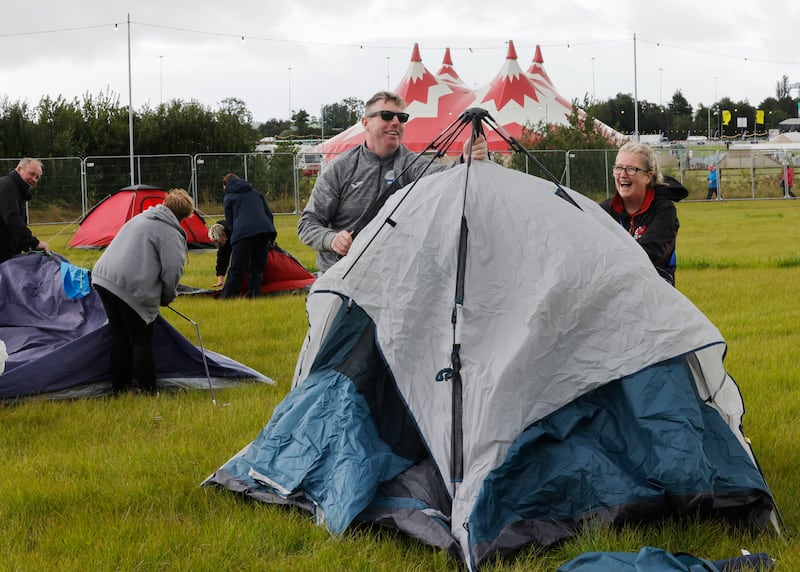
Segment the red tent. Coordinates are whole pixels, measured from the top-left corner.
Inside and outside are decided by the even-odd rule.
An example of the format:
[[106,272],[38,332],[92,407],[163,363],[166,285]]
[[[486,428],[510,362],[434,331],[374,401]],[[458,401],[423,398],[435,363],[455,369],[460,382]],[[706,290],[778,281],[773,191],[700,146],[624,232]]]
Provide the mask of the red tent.
[[[158,187],[147,185],[135,185],[123,188],[108,196],[95,205],[82,219],[68,246],[75,248],[104,248],[108,245],[126,221],[150,207],[162,203],[167,192]],[[185,231],[189,248],[216,248],[208,237],[208,229],[202,216],[196,210],[193,215],[183,220],[181,225]]]
[[[315,282],[316,277],[307,270],[296,258],[276,244],[268,252],[266,268],[262,279],[262,293],[269,294],[307,290]],[[240,292],[243,296],[248,292],[247,275],[245,274]]]

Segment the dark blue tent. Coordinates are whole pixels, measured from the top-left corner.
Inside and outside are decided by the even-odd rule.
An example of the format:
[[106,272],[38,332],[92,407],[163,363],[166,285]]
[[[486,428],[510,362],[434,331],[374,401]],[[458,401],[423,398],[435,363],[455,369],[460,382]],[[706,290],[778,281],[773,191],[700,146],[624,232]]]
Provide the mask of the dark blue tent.
[[[94,289],[82,298],[72,299],[65,294],[61,268],[66,259],[31,252],[0,264],[0,341],[4,342],[8,356],[0,381],[0,399],[11,399],[45,394],[51,397],[70,397],[106,394],[110,387],[110,372],[108,354],[110,343],[110,331],[102,304]],[[208,388],[209,378],[206,374],[201,351],[159,315],[156,324],[155,340],[158,383],[162,387]],[[220,387],[246,379],[273,382],[262,374],[225,356],[205,350],[212,385]]]

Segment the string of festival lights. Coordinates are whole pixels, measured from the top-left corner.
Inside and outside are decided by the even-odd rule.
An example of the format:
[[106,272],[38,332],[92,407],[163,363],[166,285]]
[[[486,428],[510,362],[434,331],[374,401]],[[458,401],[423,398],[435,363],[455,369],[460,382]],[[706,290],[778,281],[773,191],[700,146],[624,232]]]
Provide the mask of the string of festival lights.
[[[241,42],[251,41],[329,47],[350,48],[362,50],[370,49],[391,50],[407,50],[409,46],[367,42],[357,43],[324,42],[309,40],[296,40],[226,32],[221,32],[142,22],[132,20],[126,21],[82,26],[23,31],[0,34],[0,38],[8,38],[74,32],[111,28],[117,29],[128,24],[141,27],[193,34],[235,39]],[[699,55],[717,57],[746,62],[776,65],[800,65],[800,60],[778,60],[752,57],[739,54],[723,53],[676,45],[636,36],[636,40],[659,48],[666,48],[688,52]],[[604,44],[632,42],[632,36],[622,38],[595,40],[587,40],[537,44],[543,48],[569,48],[581,46],[594,46]],[[506,49],[505,46],[485,46],[481,45],[463,46],[432,46],[420,45],[421,49],[461,51],[472,53],[478,51],[497,51]],[[534,46],[519,45],[519,49],[533,49]]]

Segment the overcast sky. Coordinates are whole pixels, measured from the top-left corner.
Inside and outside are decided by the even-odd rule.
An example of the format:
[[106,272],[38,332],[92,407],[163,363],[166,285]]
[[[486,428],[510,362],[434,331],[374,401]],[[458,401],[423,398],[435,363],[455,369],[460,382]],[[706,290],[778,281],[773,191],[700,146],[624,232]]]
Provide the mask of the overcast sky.
[[259,0],[170,2],[166,0],[71,0],[67,2],[33,0],[4,4],[0,24],[0,97],[26,101],[34,107],[43,96],[74,98],[110,91],[125,105],[129,102],[128,56],[130,52],[133,108],[137,109],[173,99],[194,100],[215,109],[223,98],[241,98],[258,121],[290,117],[290,111],[303,108],[315,117],[323,106],[352,96],[364,100],[376,91],[397,86],[408,66],[414,43],[419,43],[423,64],[434,74],[440,69],[445,47],[450,47],[455,70],[468,85],[477,88],[494,79],[505,60],[508,39],[514,42],[521,67],[527,69],[538,43],[542,49],[545,69],[561,95],[570,100],[587,94],[600,100],[636,90],[640,100],[668,102],[678,88],[693,106],[726,96],[756,104],[775,94],[775,84],[786,74],[791,82],[800,82],[800,54],[797,49],[800,1],[664,0],[655,3],[636,0],[404,0]]

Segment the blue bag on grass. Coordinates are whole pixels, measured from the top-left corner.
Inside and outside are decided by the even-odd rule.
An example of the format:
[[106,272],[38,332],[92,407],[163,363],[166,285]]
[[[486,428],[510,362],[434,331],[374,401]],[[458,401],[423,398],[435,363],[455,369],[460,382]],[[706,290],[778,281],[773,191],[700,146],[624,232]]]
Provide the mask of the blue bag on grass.
[[745,570],[756,571],[773,570],[774,561],[764,553],[746,555],[731,559],[712,561],[683,553],[673,554],[662,549],[651,547],[642,547],[638,553],[630,552],[593,552],[583,554],[560,566],[556,572],[732,572]]

